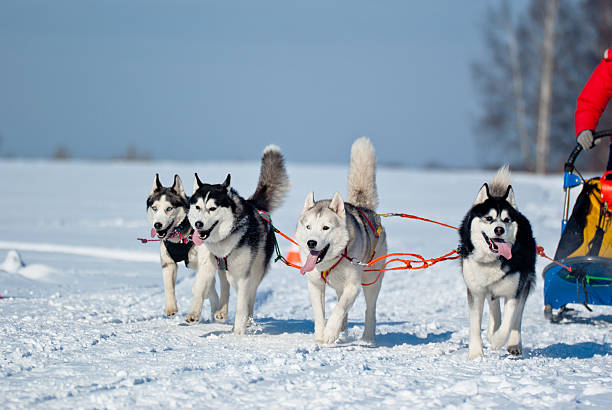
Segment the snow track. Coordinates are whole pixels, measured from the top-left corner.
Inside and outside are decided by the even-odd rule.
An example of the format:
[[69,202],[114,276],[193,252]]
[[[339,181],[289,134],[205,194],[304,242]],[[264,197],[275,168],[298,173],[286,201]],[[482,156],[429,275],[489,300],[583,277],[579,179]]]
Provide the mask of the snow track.
[[20,242],[0,241],[0,249],[9,250],[13,249],[19,251],[43,252],[50,253],[84,256],[111,260],[137,262],[159,262],[159,253],[150,252],[128,251],[120,249],[91,247],[70,245],[61,245],[46,243],[34,243]]
[[[612,308],[595,306],[592,314],[580,308],[560,325],[544,321],[541,272],[547,261],[538,260],[538,285],[527,302],[523,324],[524,356],[515,359],[502,350],[492,351],[485,336],[484,358],[473,362],[467,359],[468,317],[465,290],[457,262],[444,262],[424,271],[386,273],[377,310],[377,345],[361,343],[365,304],[361,294],[349,314],[349,326],[336,345],[320,345],[314,342],[312,316],[305,278],[280,264],[273,265],[257,293],[254,324],[244,337],[231,334],[232,324],[208,323],[211,312],[206,301],[201,322],[190,327],[183,322],[190,305],[193,274],[182,268],[178,272],[177,297],[180,314],[169,319],[163,315],[163,291],[157,244],[143,246],[134,239],[146,232],[144,204],[155,171],[167,179],[176,172],[186,177],[196,171],[218,181],[230,170],[240,192],[247,195],[255,189],[258,164],[157,164],[110,166],[99,163],[24,163],[0,161],[0,189],[7,193],[0,198],[0,262],[11,248],[21,251],[26,266],[48,267],[47,281],[0,270],[0,358],[0,395],[3,408],[132,408],[136,407],[255,408],[535,408],[609,408],[612,397]],[[490,180],[491,172],[378,170],[381,211],[407,212],[457,225],[484,181]],[[553,251],[558,238],[559,214],[542,211],[542,204],[553,207],[562,202],[559,176],[546,178],[515,174],[512,179],[519,206],[531,220],[539,244]],[[276,227],[291,233],[307,192],[313,190],[320,199],[346,188],[347,167],[289,166],[293,189],[287,202],[273,216]],[[456,247],[457,233],[427,224],[390,218],[384,221],[391,251],[413,251],[431,258]],[[57,197],[55,180],[75,189]],[[328,313],[336,301],[333,290],[326,293]],[[37,244],[31,232],[22,231],[24,221],[35,227]],[[233,319],[236,303],[232,289],[229,317]],[[397,190],[398,181],[409,181],[405,190]],[[47,196],[44,208],[36,202]],[[97,223],[116,219],[116,224]]]

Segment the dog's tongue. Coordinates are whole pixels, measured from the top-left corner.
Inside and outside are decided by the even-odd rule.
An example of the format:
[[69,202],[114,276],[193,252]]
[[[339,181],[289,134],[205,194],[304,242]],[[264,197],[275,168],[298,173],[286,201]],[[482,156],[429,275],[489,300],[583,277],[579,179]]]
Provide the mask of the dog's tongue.
[[502,240],[492,239],[493,243],[494,241],[495,243],[498,248],[498,253],[506,259],[509,260],[512,258],[512,254],[510,246],[506,242]]
[[155,229],[156,228],[152,228],[150,233],[151,237],[151,238],[155,238],[157,233]]
[[200,246],[203,242],[199,235],[198,231],[195,231],[192,235],[192,239],[193,243],[197,246]]
[[300,271],[302,275],[311,271],[314,269],[319,255],[322,251],[311,251],[308,255],[306,261]]

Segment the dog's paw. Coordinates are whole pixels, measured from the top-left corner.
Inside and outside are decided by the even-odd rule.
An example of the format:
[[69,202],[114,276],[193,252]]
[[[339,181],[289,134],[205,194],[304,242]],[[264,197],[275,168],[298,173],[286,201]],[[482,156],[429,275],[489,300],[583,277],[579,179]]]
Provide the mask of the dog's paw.
[[502,348],[506,342],[507,340],[507,334],[503,335],[498,331],[492,335],[490,339],[491,347],[493,350],[497,350]]
[[323,332],[323,334],[321,339],[321,343],[328,344],[333,344],[339,337],[339,331],[335,331],[327,329]]
[[185,323],[186,322],[190,324],[194,324],[199,322],[201,318],[201,313],[194,312],[190,312],[190,313],[186,315],[185,319]]
[[166,306],[164,310],[165,315],[169,317],[171,317],[177,314],[178,312],[178,308],[176,304],[174,305]]
[[507,350],[511,355],[515,356],[519,356],[522,355],[522,345],[518,344],[520,345],[515,345],[509,346],[508,345]]
[[228,317],[227,312],[227,310],[221,309],[223,310],[216,311],[214,314],[214,320],[218,322],[225,323]]
[[237,335],[245,335],[246,331],[246,326],[239,326],[241,327],[234,326],[233,331],[234,334]]
[[370,347],[376,346],[376,340],[374,336],[374,338],[368,337],[362,337],[360,341],[359,342],[360,345],[367,346],[372,346]]
[[470,346],[469,349],[469,359],[472,360],[482,357],[483,357],[483,350],[482,345],[478,345],[480,346]]

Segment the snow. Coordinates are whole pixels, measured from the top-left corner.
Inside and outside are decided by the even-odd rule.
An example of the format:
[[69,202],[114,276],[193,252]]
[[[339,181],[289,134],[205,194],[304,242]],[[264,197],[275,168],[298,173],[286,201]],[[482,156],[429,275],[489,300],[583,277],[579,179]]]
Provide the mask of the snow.
[[[0,342],[0,406],[8,408],[111,407],[317,407],[328,408],[497,407],[608,408],[612,397],[612,308],[596,306],[591,314],[579,306],[575,315],[561,324],[551,324],[543,318],[542,282],[539,275],[548,261],[538,258],[538,285],[527,303],[523,324],[524,355],[515,359],[502,350],[492,352],[485,335],[485,358],[473,361],[467,359],[468,320],[465,290],[457,261],[444,262],[426,270],[390,273],[385,276],[378,306],[377,345],[361,344],[365,304],[361,295],[349,315],[349,327],[335,346],[314,343],[312,315],[305,279],[294,269],[275,263],[257,293],[255,324],[244,337],[231,334],[231,324],[208,323],[211,314],[206,301],[203,322],[187,327],[183,319],[191,303],[192,273],[182,266],[177,287],[179,315],[168,319],[163,314],[163,293],[157,243],[141,244],[135,238],[149,235],[144,205],[157,171],[166,185],[179,172],[186,187],[191,187],[193,171],[213,182],[221,182],[229,171],[236,188],[246,196],[256,188],[257,162],[213,163],[163,163],[46,162],[0,160]],[[495,171],[381,169],[377,172],[381,212],[404,212],[457,225],[483,184]],[[518,205],[531,221],[539,244],[551,255],[555,249],[559,233],[562,198],[561,177],[514,174],[512,179]],[[292,187],[289,198],[273,216],[274,225],[291,235],[306,194],[314,189],[316,198],[330,198],[336,190],[346,193],[347,166],[288,164]],[[457,245],[457,233],[445,227],[399,218],[385,218],[390,251],[419,253],[427,257],[441,256]],[[328,310],[334,304],[335,294],[327,291]],[[235,309],[235,295],[231,293],[230,319]],[[290,244],[283,240],[284,252]]]

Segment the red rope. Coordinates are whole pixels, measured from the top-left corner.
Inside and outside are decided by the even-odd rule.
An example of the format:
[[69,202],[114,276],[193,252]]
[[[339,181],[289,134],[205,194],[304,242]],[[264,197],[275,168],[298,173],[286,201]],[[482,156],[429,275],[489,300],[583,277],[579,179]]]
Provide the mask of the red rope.
[[[288,240],[294,244],[298,246],[300,245],[294,240],[276,228],[274,228],[275,233],[277,233],[284,237],[284,238]],[[293,267],[297,267],[297,265],[293,265]],[[301,268],[300,266],[299,268]]]
[[460,228],[440,222],[433,220],[428,219],[409,214],[399,213],[386,213],[384,214],[379,214],[379,216],[384,217],[398,216],[400,217],[419,220],[436,224],[457,230]]
[[542,257],[543,257],[564,268],[570,272],[572,272],[572,268],[561,263],[557,261],[556,261],[545,254],[544,249],[543,247],[539,246],[537,246],[536,249],[537,254]]

